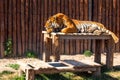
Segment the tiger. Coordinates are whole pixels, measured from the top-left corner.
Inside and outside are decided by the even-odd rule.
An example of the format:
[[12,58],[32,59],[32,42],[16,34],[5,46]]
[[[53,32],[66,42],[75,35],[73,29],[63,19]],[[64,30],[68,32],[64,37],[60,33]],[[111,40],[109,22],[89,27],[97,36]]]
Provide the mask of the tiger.
[[77,27],[76,26],[70,18],[62,13],[57,13],[59,14],[54,15],[47,20],[45,24],[45,28],[47,32],[47,33],[56,32],[69,33],[73,33],[77,32]]
[[75,19],[70,19],[69,17],[62,13],[58,13],[52,16],[46,21],[45,26],[44,26],[47,32],[48,33],[55,32],[70,33],[92,33],[96,35],[100,35],[104,33],[106,33],[112,36],[113,39],[115,43],[118,43],[119,42],[119,38],[111,31],[107,29],[104,25],[98,22],[90,21],[82,21]]

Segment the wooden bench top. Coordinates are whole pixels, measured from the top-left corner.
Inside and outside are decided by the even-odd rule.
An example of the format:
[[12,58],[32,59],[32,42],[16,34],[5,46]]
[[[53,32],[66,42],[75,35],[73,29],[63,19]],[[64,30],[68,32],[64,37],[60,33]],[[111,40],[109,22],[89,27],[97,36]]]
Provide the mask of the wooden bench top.
[[[54,32],[50,33],[51,36],[57,36],[62,39],[111,39],[111,36],[108,34],[97,35],[92,33],[63,33],[59,32],[55,33],[57,32]],[[42,31],[43,34],[48,34],[46,31]],[[48,35],[48,37],[49,37],[49,36]]]
[[76,69],[89,68],[100,67],[101,65],[97,63],[94,62],[84,61],[68,60],[64,60],[57,62],[45,62],[41,60],[37,59],[33,59],[35,60],[21,61],[19,61],[18,64],[20,64],[21,68],[25,73],[26,69],[32,69],[36,71],[39,70],[43,70],[41,71],[45,70],[44,71],[48,70],[52,70],[61,71],[59,70],[64,71],[62,70],[66,71],[65,70],[69,71],[73,70],[72,71]]
[[45,74],[43,73],[50,74],[64,72],[81,72],[88,71],[92,71],[95,76],[100,76],[101,74],[101,65],[94,62],[84,61],[67,60],[66,60],[55,62],[45,62],[38,59],[32,59],[34,60],[23,61],[19,61],[18,64],[20,64],[20,69],[21,69],[19,73],[20,75],[21,71],[24,71],[26,75],[26,80],[34,80],[36,74]]

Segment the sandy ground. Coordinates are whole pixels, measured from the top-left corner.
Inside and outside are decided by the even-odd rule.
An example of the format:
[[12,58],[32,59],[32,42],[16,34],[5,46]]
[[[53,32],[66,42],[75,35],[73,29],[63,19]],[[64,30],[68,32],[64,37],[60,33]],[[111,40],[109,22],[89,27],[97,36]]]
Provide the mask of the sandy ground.
[[[29,58],[23,58],[21,59],[0,59],[0,72],[4,71],[8,70],[6,71],[11,71],[15,72],[17,71],[13,69],[7,66],[7,65],[11,64],[15,64],[19,61],[20,61],[24,60],[22,61],[29,60],[27,59]],[[67,56],[63,55],[62,57],[61,55],[61,60],[66,59],[80,60],[85,60],[85,59],[90,61],[94,61],[94,55],[90,57],[86,57],[83,55],[76,55],[72,56],[74,55],[70,56],[71,55]],[[112,65],[116,66],[120,66],[120,53],[115,53],[114,56],[114,64]],[[105,63],[106,59],[106,55],[104,54],[102,54],[102,57],[101,62],[104,63]],[[30,58],[29,59],[33,60],[35,60]]]

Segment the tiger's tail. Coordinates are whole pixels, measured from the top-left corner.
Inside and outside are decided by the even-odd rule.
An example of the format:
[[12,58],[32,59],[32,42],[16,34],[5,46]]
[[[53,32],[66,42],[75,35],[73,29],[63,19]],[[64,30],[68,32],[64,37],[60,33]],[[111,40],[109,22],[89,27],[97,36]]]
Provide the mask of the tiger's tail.
[[118,43],[119,42],[119,38],[111,31],[110,30],[106,30],[106,33],[110,34],[112,37],[115,43]]

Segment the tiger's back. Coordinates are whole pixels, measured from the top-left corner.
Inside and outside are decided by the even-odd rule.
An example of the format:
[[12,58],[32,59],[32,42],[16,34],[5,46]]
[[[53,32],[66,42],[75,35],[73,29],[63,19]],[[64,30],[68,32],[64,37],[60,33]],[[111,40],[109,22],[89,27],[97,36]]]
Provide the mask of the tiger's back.
[[81,21],[73,19],[72,19],[76,26],[78,30],[78,32],[85,33],[92,33],[96,35],[99,35],[103,33],[106,33],[111,35],[115,43],[116,43],[120,40],[119,39],[114,33],[109,30],[102,24],[98,22],[90,21]]

